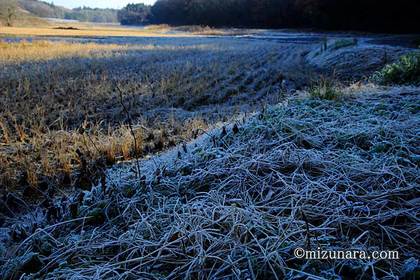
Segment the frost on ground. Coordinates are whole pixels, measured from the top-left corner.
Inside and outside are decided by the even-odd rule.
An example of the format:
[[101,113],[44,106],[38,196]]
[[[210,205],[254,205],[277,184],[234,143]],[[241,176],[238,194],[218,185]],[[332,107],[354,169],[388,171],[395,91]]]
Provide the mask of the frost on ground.
[[313,48],[311,52],[307,55],[307,60],[312,67],[325,73],[330,73],[334,74],[336,78],[358,80],[369,77],[371,74],[389,63],[396,61],[401,56],[411,51],[410,49],[396,46],[391,46],[376,44],[371,44],[368,40],[361,38],[342,38],[327,41],[318,48]]
[[[194,142],[148,160],[124,164],[110,170],[99,185],[90,192],[81,193],[62,200],[63,209],[57,209],[66,219],[55,223],[54,215],[48,213],[51,222],[12,229],[4,234],[12,237],[1,251],[2,279],[192,279],[280,279],[301,277],[315,279],[359,279],[410,277],[418,267],[419,214],[420,115],[420,88],[361,88],[337,101],[316,100],[305,97],[295,97],[284,103],[264,110],[259,114],[211,132]],[[304,261],[293,258],[294,248],[307,246],[331,249],[398,250],[402,259],[395,261]],[[137,163],[141,172],[137,174]]]

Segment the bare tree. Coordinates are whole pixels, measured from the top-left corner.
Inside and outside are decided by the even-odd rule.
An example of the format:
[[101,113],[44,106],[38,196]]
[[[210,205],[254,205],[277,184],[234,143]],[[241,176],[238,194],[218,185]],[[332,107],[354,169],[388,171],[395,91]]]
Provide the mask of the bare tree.
[[13,25],[13,21],[16,17],[17,13],[17,2],[14,0],[0,0],[0,18],[4,21],[5,21],[7,26],[11,26]]

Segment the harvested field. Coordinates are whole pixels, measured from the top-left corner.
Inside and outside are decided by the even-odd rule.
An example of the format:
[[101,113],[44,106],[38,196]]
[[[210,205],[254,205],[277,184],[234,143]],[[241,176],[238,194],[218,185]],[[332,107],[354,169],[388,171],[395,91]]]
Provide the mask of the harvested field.
[[[30,193],[37,193],[39,185],[79,184],[80,177],[74,169],[82,163],[81,154],[88,159],[87,164],[92,167],[144,155],[192,138],[216,122],[242,112],[253,112],[265,104],[278,102],[286,94],[281,82],[287,77],[294,78],[300,83],[308,82],[308,77],[299,72],[304,66],[294,59],[286,60],[291,47],[281,49],[278,45],[259,42],[244,45],[228,39],[184,39],[175,44],[164,40],[143,39],[143,44],[126,45],[71,42],[30,42],[4,43],[1,63],[5,70],[0,73],[0,88],[3,93],[0,99],[2,110],[0,114],[1,163],[0,184],[8,190],[18,185],[30,187]],[[132,122],[139,145],[135,148],[128,126]],[[129,115],[123,107],[129,108]]]
[[[151,27],[135,38],[116,35],[93,37],[81,33],[62,37],[58,32],[80,32],[80,30],[37,29],[37,37],[21,37],[23,31],[0,42],[0,274],[2,279],[326,279],[415,279],[419,266],[419,157],[420,88],[413,86],[379,86],[372,83],[371,74],[413,50],[403,46],[378,45],[366,36],[271,31],[256,31],[245,35],[236,30],[197,29],[196,32],[231,36],[190,36],[176,38],[163,34],[147,37],[147,32],[167,32],[166,27]],[[302,260],[293,255],[295,248],[310,249],[380,251],[397,251],[398,259]],[[410,72],[408,83],[417,70],[405,63]],[[393,78],[404,70],[391,72]]]

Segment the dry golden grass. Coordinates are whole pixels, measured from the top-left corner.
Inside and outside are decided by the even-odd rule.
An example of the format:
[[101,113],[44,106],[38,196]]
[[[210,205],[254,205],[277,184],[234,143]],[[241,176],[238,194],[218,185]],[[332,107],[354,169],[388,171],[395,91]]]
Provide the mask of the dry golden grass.
[[156,25],[151,25],[145,26],[145,28],[144,29],[150,32],[166,32],[170,30],[172,28],[169,25],[165,24],[154,24]]
[[23,41],[11,43],[0,41],[0,63],[16,63],[26,61],[46,61],[46,60],[63,58],[75,56],[80,57],[90,57],[100,53],[103,56],[110,52],[118,50],[124,50],[128,47],[124,45],[110,44],[82,43],[54,42],[46,41],[32,41],[34,42]]
[[[0,31],[0,35],[25,36],[46,36],[69,37],[106,37],[110,36],[119,37],[123,36],[132,37],[178,37],[193,36],[192,34],[184,33],[168,34],[163,32],[169,31],[165,28],[132,29],[116,26],[96,26],[84,24],[73,24],[71,25],[77,29],[57,29],[58,26],[32,27],[1,27]],[[59,25],[63,27],[68,25]]]

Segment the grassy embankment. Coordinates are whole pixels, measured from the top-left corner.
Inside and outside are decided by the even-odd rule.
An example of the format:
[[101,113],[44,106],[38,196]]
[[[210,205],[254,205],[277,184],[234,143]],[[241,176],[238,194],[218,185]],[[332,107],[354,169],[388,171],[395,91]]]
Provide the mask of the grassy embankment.
[[[341,277],[356,279],[414,277],[418,230],[418,216],[419,152],[418,148],[419,92],[412,89],[393,89],[389,92],[372,87],[363,87],[355,92],[339,90],[332,100],[323,99],[324,95],[307,95],[289,100],[288,104],[272,107],[244,122],[213,132],[202,141],[186,146],[171,156],[162,156],[141,164],[141,177],[136,175],[131,165],[117,168],[105,177],[104,184],[83,197],[76,194],[61,202],[70,206],[61,214],[64,220],[76,220],[50,227],[42,231],[33,231],[34,225],[25,228],[32,236],[21,243],[16,251],[9,255],[3,269],[3,276],[19,275],[28,271],[27,263],[36,264],[30,267],[35,276],[53,279],[64,277],[95,278],[134,278],[143,277],[172,279],[234,277],[256,279],[274,279],[304,277],[327,279]],[[400,260],[359,260],[306,261],[295,259],[292,251],[298,247],[343,250],[398,250]]]

